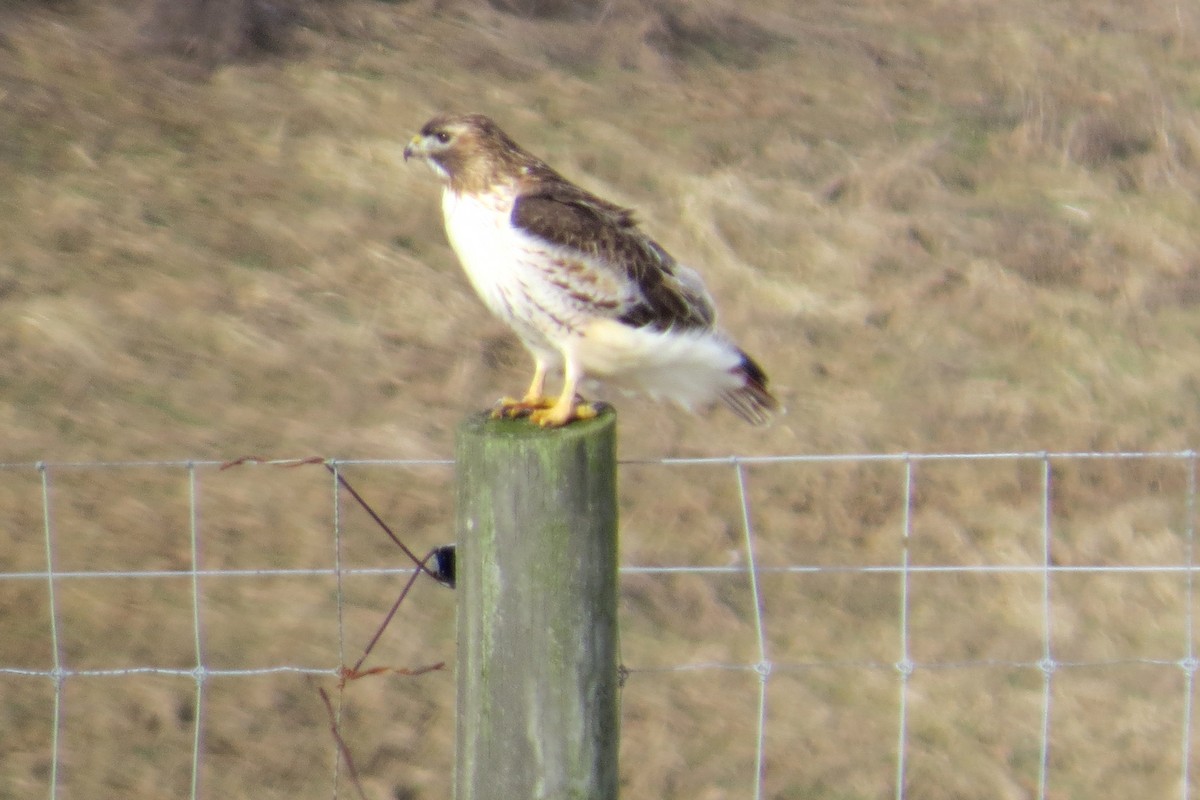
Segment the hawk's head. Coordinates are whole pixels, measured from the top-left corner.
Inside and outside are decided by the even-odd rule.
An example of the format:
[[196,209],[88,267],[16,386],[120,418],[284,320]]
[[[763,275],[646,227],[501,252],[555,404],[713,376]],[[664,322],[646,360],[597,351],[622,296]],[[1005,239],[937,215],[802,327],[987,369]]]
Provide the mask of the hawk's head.
[[454,192],[474,192],[486,190],[497,182],[514,179],[520,175],[524,166],[540,163],[523,150],[488,117],[481,114],[438,115],[425,124],[404,149],[404,159],[419,158],[425,160]]

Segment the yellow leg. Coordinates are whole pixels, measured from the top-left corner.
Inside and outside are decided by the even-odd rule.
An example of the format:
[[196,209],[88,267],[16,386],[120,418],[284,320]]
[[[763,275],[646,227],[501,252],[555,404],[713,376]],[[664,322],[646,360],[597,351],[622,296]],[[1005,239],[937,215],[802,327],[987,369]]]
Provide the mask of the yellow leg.
[[544,390],[546,374],[546,367],[544,362],[540,358],[535,360],[535,372],[531,383],[522,401],[523,404],[538,406],[544,405],[546,401]]
[[597,410],[591,404],[577,402],[576,389],[581,377],[578,367],[568,358],[565,366],[563,388],[556,402],[550,407],[533,411],[530,417],[530,421],[542,427],[561,427],[573,421],[594,418],[597,414]]
[[535,371],[532,381],[524,397],[519,400],[509,397],[504,397],[497,403],[492,412],[492,418],[497,419],[505,418],[512,419],[528,416],[533,412],[551,407],[552,402],[550,398],[545,397],[544,390],[547,368],[543,360],[535,358]]

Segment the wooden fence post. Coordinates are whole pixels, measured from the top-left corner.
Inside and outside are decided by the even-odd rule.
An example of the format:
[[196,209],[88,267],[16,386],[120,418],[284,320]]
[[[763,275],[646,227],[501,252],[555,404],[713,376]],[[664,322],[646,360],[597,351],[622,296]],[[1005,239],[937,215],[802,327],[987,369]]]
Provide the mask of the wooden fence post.
[[523,421],[493,421],[485,415],[471,417],[459,427],[456,446],[457,494],[457,708],[455,800],[616,800],[618,785],[619,701],[617,635],[617,592],[616,415],[608,410],[596,418],[545,431]]

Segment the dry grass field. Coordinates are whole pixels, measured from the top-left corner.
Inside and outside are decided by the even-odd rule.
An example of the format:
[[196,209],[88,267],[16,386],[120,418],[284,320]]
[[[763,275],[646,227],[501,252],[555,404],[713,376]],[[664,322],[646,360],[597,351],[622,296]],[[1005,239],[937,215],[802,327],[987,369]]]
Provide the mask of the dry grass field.
[[[1177,0],[813,2],[786,0],[279,0],[6,0],[0,3],[0,552],[1,572],[44,571],[43,476],[32,463],[321,456],[361,459],[447,459],[462,416],[524,386],[530,366],[515,339],[482,311],[444,241],[435,179],[402,161],[403,144],[437,110],[482,110],[569,177],[637,210],[649,232],[706,277],[726,325],[767,370],[788,412],[767,429],[751,429],[721,409],[703,418],[618,396],[622,457],[1010,451],[1177,450],[1195,446],[1200,423],[1200,8]],[[1044,766],[1048,798],[1178,796],[1187,675],[1179,668],[1197,609],[1186,575],[1057,573],[1050,615],[1055,658],[1066,664],[1053,675],[1049,758],[1042,764],[1042,672],[1043,608],[1042,574],[917,574],[910,583],[905,797],[1036,798]],[[199,710],[191,677],[73,677],[63,683],[58,772],[52,771],[54,684],[11,672],[52,667],[46,580],[0,582],[0,800],[47,796],[53,774],[60,798],[190,796],[196,714],[201,714],[200,797],[329,798],[335,752],[314,683],[296,674],[209,678]],[[770,660],[763,795],[774,799],[895,797],[900,587],[895,573],[766,574],[761,587]],[[760,564],[899,565],[907,517],[914,565],[1042,564],[1043,463],[1037,460],[920,462],[907,499],[902,462],[753,465],[745,471]],[[623,695],[623,796],[701,800],[752,796],[759,676],[750,670],[656,671],[678,664],[757,662],[752,596],[744,575],[628,575],[623,582],[622,658],[634,671]],[[323,468],[51,467],[46,476],[58,571],[190,570],[194,520],[204,569],[322,569],[333,565],[332,484]],[[335,665],[356,656],[398,589],[396,576],[356,576],[345,583],[345,656],[339,653],[337,587],[332,578],[204,577],[203,658],[209,669]],[[1064,566],[1190,564],[1190,462],[1164,458],[1116,462],[1053,462],[1053,563]],[[343,727],[372,800],[449,797],[454,687],[448,672],[358,680],[346,690]],[[76,670],[195,666],[190,578],[62,578],[54,597],[64,666]],[[741,508],[731,466],[628,465],[621,476],[624,564],[743,564]],[[452,469],[357,466],[346,474],[420,552],[452,536]],[[453,658],[453,594],[422,583],[385,639],[374,663],[408,666]],[[359,508],[341,506],[344,566],[399,566],[403,560]],[[1193,747],[1190,793],[1200,792],[1200,751]]]

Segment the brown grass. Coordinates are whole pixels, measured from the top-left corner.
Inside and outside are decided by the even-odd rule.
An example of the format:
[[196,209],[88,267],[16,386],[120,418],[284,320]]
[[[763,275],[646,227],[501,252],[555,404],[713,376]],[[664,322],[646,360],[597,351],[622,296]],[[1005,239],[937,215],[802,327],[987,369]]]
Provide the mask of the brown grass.
[[[706,276],[727,326],[769,372],[789,413],[762,431],[719,412],[700,419],[618,397],[623,457],[890,451],[1190,448],[1200,425],[1196,348],[1200,18],[1189,4],[1015,3],[569,2],[32,2],[0,8],[0,462],[271,456],[446,457],[462,415],[524,385],[529,366],[505,328],[482,313],[444,241],[433,179],[403,165],[402,144],[434,110],[483,110],[573,179],[636,209],[659,241]],[[767,797],[882,797],[894,795],[898,582],[894,576],[822,573],[763,580],[772,659],[767,747]],[[1030,797],[1037,777],[1041,674],[1028,668],[918,669],[910,682],[909,796]],[[1158,796],[1177,789],[1183,678],[1169,667],[1063,668],[1053,679],[1052,796]],[[634,673],[624,695],[624,793],[630,797],[716,798],[746,794],[753,762],[752,673]],[[64,697],[62,797],[187,795],[196,698],[190,678],[68,680]],[[898,564],[905,498],[897,464],[756,466],[748,475],[761,559],[767,564]],[[204,796],[327,797],[333,750],[317,693],[295,676],[210,680],[204,700]],[[1054,559],[1063,565],[1183,563],[1187,477],[1178,461],[1054,465]],[[189,514],[184,470],[52,471],[56,556],[60,569],[187,569]],[[928,463],[918,467],[910,557],[923,564],[1039,563],[1041,467],[1037,462]],[[330,485],[322,469],[201,471],[202,563],[217,569],[330,565]],[[372,797],[446,797],[449,779],[453,691],[449,674],[356,681],[347,692],[344,729]],[[337,663],[334,586],[320,580],[205,579],[206,660],[212,666]],[[143,582],[83,578],[60,585],[65,657],[72,668],[192,664],[190,585],[165,577]],[[912,656],[919,661],[1034,661],[1042,656],[1039,576],[916,576],[911,588]],[[742,558],[737,497],[729,469],[627,467],[622,477],[624,561],[638,564],[735,563]],[[625,580],[623,659],[633,667],[758,658],[744,580],[639,577]],[[1181,658],[1187,585],[1162,575],[1056,577],[1051,620],[1058,659]],[[48,786],[51,690],[43,680],[0,676],[0,798],[41,796]],[[418,551],[450,537],[450,476],[446,470],[358,469],[352,477]],[[452,594],[432,585],[420,588],[374,663],[411,665],[452,658]],[[0,472],[0,569],[42,569],[41,481],[34,468]],[[48,668],[47,589],[40,582],[0,582],[0,666]],[[397,582],[364,577],[348,582],[347,657],[368,638]],[[348,563],[397,564],[397,555],[359,511],[346,511]]]

